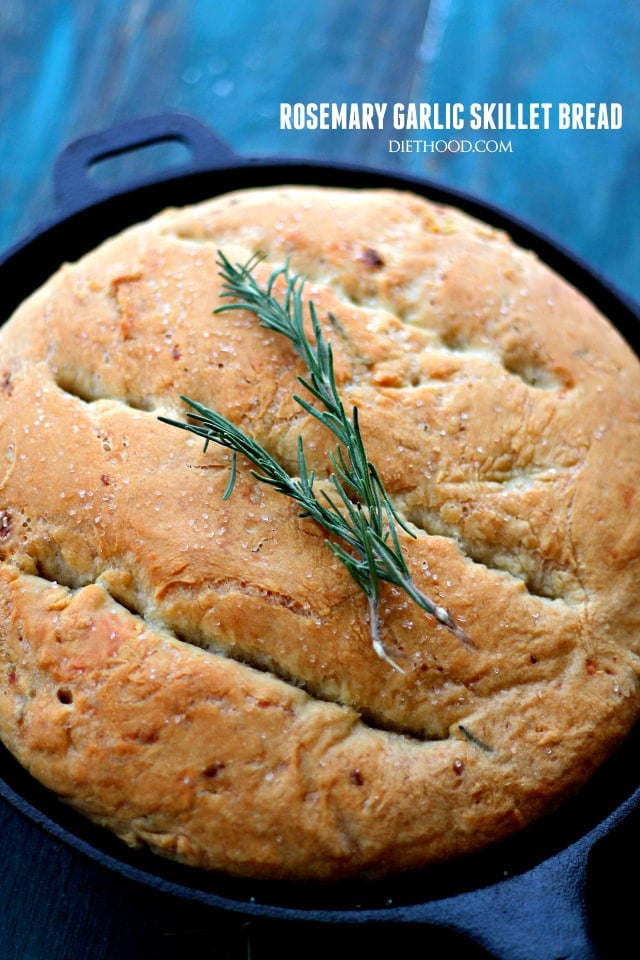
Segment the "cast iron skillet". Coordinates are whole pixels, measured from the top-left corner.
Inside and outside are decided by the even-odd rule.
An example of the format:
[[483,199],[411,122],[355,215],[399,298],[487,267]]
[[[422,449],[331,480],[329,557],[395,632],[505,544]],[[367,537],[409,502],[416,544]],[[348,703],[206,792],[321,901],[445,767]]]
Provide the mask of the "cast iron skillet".
[[[4,749],[0,749],[0,794],[26,816],[53,835],[99,863],[151,888],[246,916],[346,924],[402,922],[443,927],[464,934],[500,960],[593,960],[597,955],[591,938],[586,896],[597,848],[640,810],[640,729],[636,729],[580,795],[534,826],[474,856],[389,880],[322,885],[243,881],[203,872],[165,861],[145,851],[130,851],[124,844],[77,816],[32,780]],[[586,294],[606,314],[639,354],[638,309],[555,243],[502,212],[465,195],[421,180],[350,166],[294,160],[246,160],[237,156],[206,128],[190,117],[170,114],[133,121],[72,143],[61,155],[54,173],[59,212],[53,219],[0,258],[1,323],[25,297],[49,277],[62,261],[74,260],[117,231],[168,206],[195,202],[236,188],[281,183],[409,188],[434,200],[451,203],[508,232]],[[98,186],[90,173],[97,161],[166,141],[176,141],[188,148],[189,160],[180,166],[112,190]]]

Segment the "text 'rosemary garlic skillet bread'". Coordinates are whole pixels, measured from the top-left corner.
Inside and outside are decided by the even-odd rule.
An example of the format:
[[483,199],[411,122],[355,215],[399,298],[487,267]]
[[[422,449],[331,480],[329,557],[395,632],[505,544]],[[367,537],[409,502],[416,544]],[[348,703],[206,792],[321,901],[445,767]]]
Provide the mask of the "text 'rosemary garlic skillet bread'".
[[[472,851],[536,819],[582,785],[625,735],[638,715],[640,535],[640,364],[617,333],[579,293],[503,235],[455,211],[401,192],[285,187],[238,192],[137,225],[61,271],[21,306],[0,334],[0,556],[0,733],[5,744],[38,780],[87,816],[133,843],[197,866],[264,878],[336,878],[404,870]],[[293,333],[271,326],[259,309],[291,321]],[[217,436],[205,415],[184,396],[218,416]],[[208,431],[209,441],[166,420]]]

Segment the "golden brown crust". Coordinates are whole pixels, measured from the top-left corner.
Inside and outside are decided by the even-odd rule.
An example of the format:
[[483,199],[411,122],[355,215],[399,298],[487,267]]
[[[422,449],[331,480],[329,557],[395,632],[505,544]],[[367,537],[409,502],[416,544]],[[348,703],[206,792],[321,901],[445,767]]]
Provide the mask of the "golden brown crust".
[[[475,849],[542,815],[584,782],[627,732],[638,714],[640,523],[636,500],[640,477],[640,366],[620,337],[584,298],[506,237],[457,212],[404,193],[288,187],[241,192],[160,216],[123,234],[59,273],[17,311],[0,336],[2,495],[0,502],[0,735],[33,774],[75,807],[128,840],[196,865],[257,877],[338,877],[406,869]],[[159,413],[183,417],[180,393],[214,407],[254,436],[294,472],[299,434],[319,477],[334,443],[292,400],[300,368],[287,343],[243,312],[212,314],[219,301],[216,250],[241,263],[260,249],[269,257],[256,271],[263,280],[289,257],[333,342],[339,386],[347,404],[358,404],[364,439],[397,508],[418,535],[401,539],[415,579],[471,636],[477,649],[468,648],[396,590],[384,587],[383,640],[405,671],[400,674],[372,651],[365,598],[324,545],[322,531],[293,504],[252,478],[244,462],[228,501],[229,454],[159,422]]]

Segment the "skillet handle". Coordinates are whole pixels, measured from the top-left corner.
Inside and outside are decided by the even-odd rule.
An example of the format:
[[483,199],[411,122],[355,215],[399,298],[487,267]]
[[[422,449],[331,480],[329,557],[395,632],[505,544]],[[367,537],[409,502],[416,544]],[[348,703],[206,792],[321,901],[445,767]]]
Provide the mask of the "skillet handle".
[[453,902],[445,900],[424,905],[422,916],[415,919],[449,928],[465,935],[497,960],[597,960],[598,953],[591,940],[585,898],[586,871],[590,849],[588,844],[576,846],[542,863],[528,873],[508,878],[496,885],[457,896]]
[[70,215],[92,204],[106,200],[112,196],[157,181],[159,174],[136,177],[112,187],[101,185],[92,174],[93,168],[100,162],[126,154],[132,154],[158,144],[179,144],[188,151],[188,160],[168,165],[162,173],[180,176],[233,165],[237,166],[242,162],[229,146],[197,119],[186,114],[166,113],[126,121],[102,131],[82,137],[70,143],[59,155],[53,171],[55,198],[62,215]]

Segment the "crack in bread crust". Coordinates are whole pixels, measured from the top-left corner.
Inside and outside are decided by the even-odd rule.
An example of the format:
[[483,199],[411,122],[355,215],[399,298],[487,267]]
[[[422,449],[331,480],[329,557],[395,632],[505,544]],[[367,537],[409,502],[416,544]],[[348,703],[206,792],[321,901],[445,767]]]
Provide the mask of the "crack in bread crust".
[[[486,539],[476,541],[465,538],[461,525],[448,523],[435,505],[430,509],[422,502],[417,509],[403,502],[400,491],[391,499],[396,510],[404,522],[428,534],[448,537],[458,544],[468,558],[491,569],[512,575],[522,580],[531,594],[550,599],[562,599],[569,594],[574,602],[579,602],[580,592],[568,565],[527,555],[520,544],[519,551],[501,549],[500,544]],[[531,493],[537,484],[573,484],[574,464],[522,469],[511,463],[502,467],[496,464],[495,473],[490,465],[483,467],[482,478],[474,482],[475,492],[469,496],[470,477],[461,477],[455,480],[447,479],[448,484],[454,483],[458,488],[449,501],[465,503],[468,499],[478,499],[478,486],[483,485],[486,489],[486,500],[490,497],[492,484],[500,484],[503,488],[510,487],[516,495],[521,491]],[[294,478],[298,465],[292,454],[297,447],[297,438],[304,424],[313,425],[309,418],[299,413],[295,419],[287,422],[287,440],[288,456],[283,455],[283,439],[277,426],[266,433],[271,442],[264,444],[270,452]],[[182,411],[138,406],[123,398],[73,388],[71,384],[57,384],[62,391],[84,403],[92,404],[106,402],[120,403],[156,416],[161,413],[179,417]],[[296,606],[286,595],[265,591],[264,596],[273,601]],[[514,513],[519,516],[526,514],[526,508],[519,504]],[[198,469],[215,469],[215,464],[198,464]],[[462,513],[470,509],[463,506]],[[413,447],[415,453],[421,448]]]
[[[142,842],[187,862],[250,876],[333,877],[407,869],[470,851],[534,819],[576,789],[623,737],[638,713],[640,519],[638,515],[640,376],[638,361],[593,306],[504,236],[458,213],[405,194],[301,188],[248,191],[164,215],[132,229],[60,272],[21,307],[0,335],[0,476],[0,735],[25,765],[60,795],[134,844]],[[218,315],[217,246],[233,261],[245,262],[260,249],[270,256],[256,271],[263,281],[289,258],[292,271],[302,274],[334,351],[337,384],[346,405],[358,405],[365,444],[399,513],[417,536],[400,535],[412,576],[433,600],[450,611],[476,644],[469,650],[394,588],[384,584],[380,607],[384,643],[406,672],[393,671],[371,648],[365,598],[324,544],[324,533],[291,503],[255,480],[241,461],[232,497],[224,501],[231,455],[157,422],[157,415],[182,416],[179,395],[191,396],[242,426],[294,474],[299,436],[319,483],[326,477],[334,439],[293,401],[302,369],[287,344],[242,311]]]

